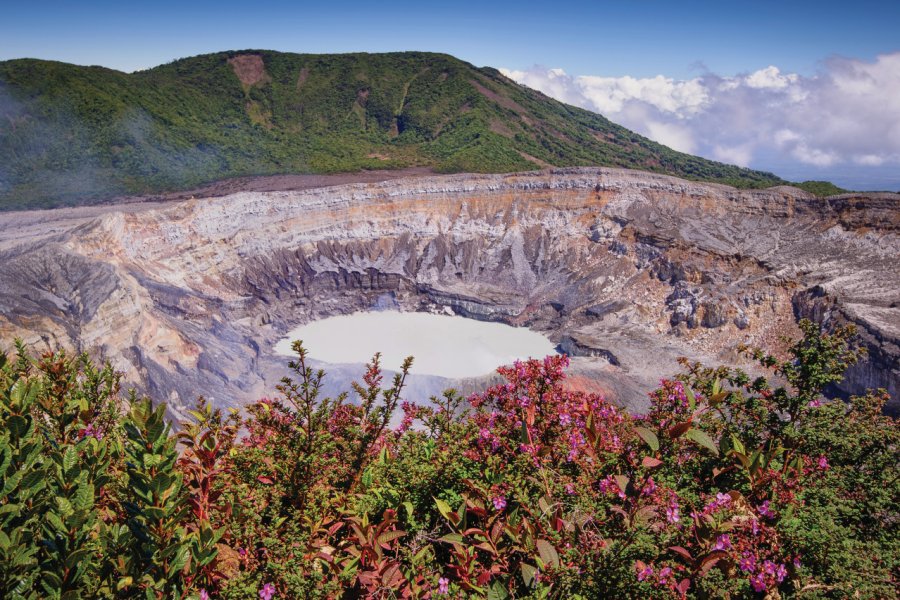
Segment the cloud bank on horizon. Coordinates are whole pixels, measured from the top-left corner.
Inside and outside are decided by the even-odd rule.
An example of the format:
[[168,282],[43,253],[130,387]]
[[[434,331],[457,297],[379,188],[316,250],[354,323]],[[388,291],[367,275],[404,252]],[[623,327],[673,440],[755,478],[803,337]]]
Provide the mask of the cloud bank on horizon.
[[609,119],[679,151],[739,165],[770,170],[789,179],[827,179],[854,189],[900,189],[900,52],[880,55],[873,62],[844,58],[831,58],[813,77],[783,72],[774,64],[746,74],[726,76],[708,72],[687,81],[660,76],[646,78],[570,75],[561,69],[536,66],[526,70],[499,69],[508,77],[564,102],[601,113]]

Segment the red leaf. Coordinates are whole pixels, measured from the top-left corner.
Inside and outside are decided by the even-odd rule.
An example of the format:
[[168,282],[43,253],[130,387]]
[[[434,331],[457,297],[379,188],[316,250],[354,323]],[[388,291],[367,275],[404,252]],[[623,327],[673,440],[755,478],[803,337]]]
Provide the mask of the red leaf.
[[688,550],[680,546],[672,546],[668,549],[677,554],[692,564],[694,560],[693,557]]
[[668,431],[670,438],[675,439],[682,435],[692,427],[692,423],[689,419],[687,422],[681,423],[670,428]]
[[377,537],[377,543],[381,545],[385,549],[390,549],[390,542],[395,540],[406,535],[406,532],[401,530],[394,530],[383,533]]
[[257,477],[257,481],[258,481],[263,484],[268,485],[273,485],[274,481],[270,478],[266,476],[261,475]]
[[719,561],[727,556],[726,552],[718,551],[714,551],[708,555],[702,560],[699,571],[699,575],[703,576]]
[[330,526],[327,531],[329,536],[333,536],[344,526],[344,522],[340,521],[339,521]]
[[643,458],[642,465],[646,468],[655,468],[661,466],[664,462],[652,457],[648,456]]

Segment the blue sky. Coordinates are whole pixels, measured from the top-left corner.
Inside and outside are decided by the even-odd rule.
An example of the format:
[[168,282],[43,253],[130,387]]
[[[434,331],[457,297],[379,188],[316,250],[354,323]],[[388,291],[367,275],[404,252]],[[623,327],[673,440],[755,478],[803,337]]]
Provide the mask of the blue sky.
[[862,59],[900,49],[900,2],[858,0],[854,2],[735,2],[634,0],[573,2],[391,2],[356,1],[306,2],[274,1],[118,2],[7,2],[0,25],[0,58],[39,57],[83,64],[99,64],[125,70],[148,67],[180,57],[218,50],[253,47],[300,52],[385,51],[415,49],[447,52],[479,65],[501,66],[518,69],[537,64],[563,68],[570,72],[642,77],[660,74],[681,78],[694,74],[700,64],[717,73],[735,73],[773,64],[791,72],[811,73],[822,59],[835,54]]
[[[735,78],[772,66],[807,83],[831,74],[837,56],[871,66],[882,56],[900,52],[900,2],[860,0],[853,2],[736,2],[634,0],[575,2],[382,2],[334,1],[330,2],[244,1],[138,3],[119,0],[115,2],[7,2],[0,23],[0,59],[35,57],[84,64],[98,64],[127,71],[155,66],[176,58],[225,49],[260,48],[299,52],[423,50],[447,52],[482,67],[487,65],[533,75],[528,84],[540,88],[539,71],[560,70],[584,89],[584,77],[631,78],[642,81],[659,76],[676,83],[700,79],[711,90],[708,78]],[[747,144],[737,139],[696,139],[707,135],[690,124],[704,115],[668,114],[669,123],[657,114],[658,127],[642,127],[635,102],[647,104],[647,97],[631,98],[619,120],[648,135],[691,125],[693,137],[688,149],[708,156],[718,147],[722,157],[734,156],[753,166],[772,168],[832,167],[862,173],[858,186],[868,174],[900,166],[892,161],[893,147],[861,149],[831,161],[797,151],[797,141],[746,153]],[[607,107],[594,86],[584,100],[570,94],[562,99],[597,110]],[[883,64],[880,73],[892,76],[893,62]],[[708,109],[720,95],[707,93]],[[622,84],[615,88],[617,95],[634,86]],[[786,140],[785,126],[772,132]],[[886,157],[876,165],[875,155]],[[888,131],[894,115],[888,114]]]

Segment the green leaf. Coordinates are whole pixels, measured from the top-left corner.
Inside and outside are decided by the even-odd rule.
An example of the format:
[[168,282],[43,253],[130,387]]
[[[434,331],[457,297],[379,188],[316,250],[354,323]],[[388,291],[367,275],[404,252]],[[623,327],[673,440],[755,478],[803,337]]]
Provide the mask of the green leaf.
[[34,495],[44,487],[46,483],[46,474],[39,470],[32,470],[23,476],[20,483],[20,491],[26,491],[28,492],[27,496],[29,497]]
[[683,388],[688,401],[689,406],[689,410],[692,412],[696,409],[696,398],[694,393],[690,386],[684,384]]
[[508,592],[499,579],[495,579],[487,593],[487,600],[507,600],[509,596]]
[[637,510],[634,515],[634,522],[640,524],[644,525],[649,524],[652,519],[657,513],[657,509],[652,506],[644,506]]
[[542,496],[538,501],[539,507],[544,515],[550,514],[552,510],[551,506],[547,500],[546,496]]
[[18,415],[11,415],[7,422],[7,427],[15,439],[20,439],[24,437],[28,429],[29,424],[25,417]]
[[383,533],[377,537],[377,544],[386,544],[390,542],[406,535],[406,532],[401,530],[396,530]]
[[527,587],[531,587],[534,580],[535,575],[538,571],[537,567],[523,562],[520,568],[522,576],[524,582]]
[[372,485],[374,479],[374,475],[371,469],[367,468],[363,473],[362,477],[361,477],[360,481],[365,488],[370,488]]
[[719,450],[710,436],[701,430],[695,428],[691,428],[686,432],[685,437],[710,450],[714,454],[718,457]]
[[66,528],[59,516],[55,513],[51,512],[46,512],[45,517],[46,521],[57,531],[62,532],[66,531]]
[[738,459],[742,466],[742,467],[746,468],[750,466],[750,459],[746,455],[734,450],[731,453],[732,456]]
[[117,583],[116,588],[118,592],[126,588],[131,586],[133,583],[133,579],[131,576],[127,576],[120,579]]
[[540,556],[544,563],[555,567],[559,566],[559,556],[557,551],[553,545],[548,541],[544,539],[537,539],[536,544]]
[[648,446],[656,453],[659,449],[659,442],[655,433],[646,427],[636,427],[635,431]]
[[63,463],[62,461],[63,470],[67,475],[77,463],[78,456],[73,447],[69,446],[71,447],[67,447],[63,455]]
[[81,549],[73,552],[68,555],[65,559],[64,563],[67,568],[71,569],[85,559],[91,555],[92,551],[88,549]]
[[452,510],[448,503],[440,499],[435,498],[435,503],[439,511],[443,518],[449,520],[448,517],[449,514]]

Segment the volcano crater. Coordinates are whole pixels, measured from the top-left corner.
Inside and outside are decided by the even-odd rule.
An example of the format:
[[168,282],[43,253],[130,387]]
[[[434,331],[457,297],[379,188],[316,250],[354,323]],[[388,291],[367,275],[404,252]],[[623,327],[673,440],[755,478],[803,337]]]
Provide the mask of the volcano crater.
[[[855,393],[867,387],[885,387],[897,398],[900,278],[894,261],[900,252],[898,194],[846,195],[821,200],[789,186],[750,191],[628,170],[581,168],[503,175],[432,176],[286,192],[251,192],[158,205],[46,211],[40,220],[28,213],[6,213],[0,221],[2,331],[5,341],[18,336],[34,347],[61,346],[102,355],[126,374],[127,383],[168,402],[175,418],[200,394],[222,406],[239,406],[270,393],[286,371],[285,360],[274,351],[275,343],[298,325],[332,316],[376,309],[451,313],[470,318],[528,327],[543,334],[573,358],[568,385],[598,391],[633,410],[642,410],[659,378],[679,371],[678,356],[710,363],[735,362],[740,343],[778,349],[779,336],[796,332],[796,319],[808,316],[824,323],[856,322],[871,358],[849,373],[842,390]],[[465,390],[486,382],[424,379],[409,390],[411,400],[450,384]],[[333,375],[335,389],[347,373]]]

